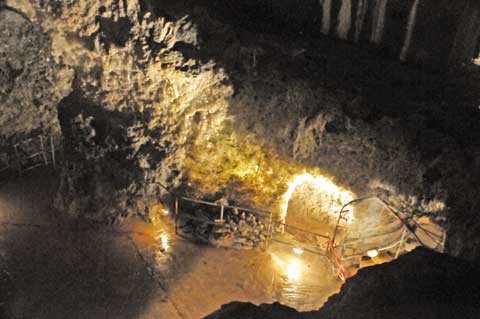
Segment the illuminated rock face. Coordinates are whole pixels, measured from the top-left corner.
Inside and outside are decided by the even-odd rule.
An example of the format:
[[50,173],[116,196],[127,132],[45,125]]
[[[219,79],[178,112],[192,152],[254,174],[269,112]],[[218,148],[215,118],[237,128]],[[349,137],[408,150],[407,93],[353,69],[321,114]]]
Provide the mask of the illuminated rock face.
[[[354,194],[333,184],[331,181],[323,177],[306,174],[302,174],[294,177],[288,185],[288,189],[283,196],[282,217],[287,224],[306,229],[313,230],[322,226],[330,230],[334,229],[338,218],[338,214],[343,206],[354,199]],[[354,218],[353,210],[348,216],[347,222],[350,223]]]
[[[149,207],[167,197],[159,183],[196,197],[215,200],[223,196],[234,203],[272,210],[282,217],[283,197],[294,177],[306,173],[325,178],[355,197],[373,193],[390,202],[394,207],[411,215],[427,215],[440,222],[455,202],[452,190],[469,188],[477,171],[471,169],[467,160],[455,165],[464,156],[455,139],[441,129],[430,128],[428,109],[416,110],[417,105],[388,94],[410,90],[394,89],[386,90],[392,83],[373,82],[375,87],[365,91],[348,88],[345,83],[356,81],[355,75],[345,75],[345,63],[314,54],[306,49],[286,46],[283,40],[267,33],[254,36],[224,16],[217,15],[222,6],[211,7],[191,0],[180,7],[173,1],[159,5],[152,1],[111,1],[42,2],[15,1],[11,3],[28,14],[51,38],[50,54],[63,80],[54,85],[58,99],[59,117],[65,141],[66,159],[62,169],[62,181],[56,205],[70,214],[100,221],[115,221],[135,214],[149,218]],[[321,2],[325,18],[330,7],[330,24],[317,20],[317,31],[338,32],[363,41],[365,36],[373,41],[398,36],[398,53],[406,37],[396,35],[388,25],[388,12],[395,1],[377,1],[376,25],[386,24],[386,28],[372,28],[359,22],[363,19],[371,20],[370,1],[326,1]],[[475,252],[455,244],[452,250],[474,256]],[[469,197],[457,207],[463,208],[476,197],[467,191]],[[362,72],[357,83],[374,81]],[[412,10],[405,10],[404,19],[407,24]],[[342,18],[353,21],[338,23],[338,9]],[[356,61],[348,61],[353,69]],[[372,68],[378,61],[369,61]],[[454,130],[457,125],[445,125]]]
[[48,37],[42,33],[40,28],[30,22],[26,16],[9,9],[0,10],[0,145],[20,140],[33,131],[42,132],[56,137],[60,137],[60,128],[57,117],[57,104],[64,95],[68,93],[69,87],[68,83],[70,75],[61,71],[51,60]]
[[[125,7],[116,1],[101,3],[78,3],[65,10],[53,6],[37,7],[38,12],[59,10],[56,15],[37,16],[44,27],[52,34],[52,53],[58,63],[75,72],[76,76],[72,84],[73,92],[59,104],[61,122],[66,139],[67,161],[73,165],[65,165],[56,206],[74,215],[86,215],[96,220],[111,220],[136,214],[148,217],[148,208],[144,202],[149,197],[158,202],[161,190],[155,182],[162,182],[173,188],[180,185],[172,179],[186,172],[185,162],[197,140],[203,142],[218,135],[226,116],[227,105],[226,100],[233,93],[226,74],[212,62],[201,63],[195,59],[185,57],[173,47],[180,45],[195,51],[198,45],[197,29],[190,20],[183,18],[170,21],[164,18],[153,18],[151,13],[141,11],[139,3],[130,0]],[[116,176],[113,180],[106,176]]]

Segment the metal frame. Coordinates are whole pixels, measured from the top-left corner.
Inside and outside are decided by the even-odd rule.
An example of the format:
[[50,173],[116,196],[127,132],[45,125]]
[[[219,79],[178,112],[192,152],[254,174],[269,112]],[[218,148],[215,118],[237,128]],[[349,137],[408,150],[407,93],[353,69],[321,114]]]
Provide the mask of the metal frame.
[[[0,167],[0,172],[16,168],[20,177],[25,172],[41,166],[47,166],[51,164],[56,169],[56,161],[55,146],[53,136],[49,136],[46,138],[41,135],[31,137],[16,143],[10,147],[12,154],[5,152],[1,152],[7,155],[8,159],[8,165]],[[22,148],[27,146],[35,148],[38,148],[38,151],[30,152]]]
[[[177,235],[184,236],[178,232],[178,223],[181,216],[187,218],[185,219],[200,221],[210,225],[218,225],[224,223],[224,217],[225,209],[234,209],[251,213],[264,220],[267,227],[268,237],[266,242],[268,246],[272,242],[273,242],[288,246],[292,248],[296,248],[301,247],[304,251],[324,257],[328,257],[329,247],[331,243],[331,238],[326,235],[305,230],[288,224],[273,220],[273,212],[269,211],[264,211],[230,205],[225,205],[209,202],[188,197],[178,196],[180,197],[175,196],[175,231]],[[306,247],[302,245],[294,244],[283,241],[274,237],[274,229],[281,224],[282,229],[291,229],[296,232],[307,234],[324,240],[324,244],[318,245],[319,250],[315,250],[310,247]],[[192,215],[181,211],[180,206],[181,201],[221,208],[218,217],[212,220],[198,217]]]
[[[47,166],[49,163],[45,151],[45,147],[42,135],[38,136],[39,141],[40,151],[30,154],[23,150],[22,146],[34,143],[34,139],[33,137],[17,143],[13,145],[14,151],[17,158],[19,174],[21,175],[25,172],[35,168],[43,165]],[[34,161],[34,164],[28,164],[28,161]],[[40,161],[36,161],[34,160],[40,157]],[[43,160],[43,163],[40,162]]]
[[387,211],[396,217],[405,227],[408,231],[408,233],[414,237],[417,241],[419,243],[424,247],[428,247],[418,236],[415,231],[419,229],[423,231],[433,242],[437,243],[437,248],[440,244],[431,236],[430,232],[429,232],[422,227],[414,220],[408,219],[408,221],[406,217],[401,216],[401,213],[394,210],[389,204],[389,203],[375,195],[371,195],[363,197],[351,201],[342,206],[339,212],[339,217],[338,217],[332,240],[334,243],[336,238],[339,227],[340,229],[341,214],[347,206],[349,206],[355,203],[370,199],[376,199],[383,203],[387,209]]
[[325,235],[312,232],[290,225],[273,220],[273,213],[269,211],[265,211],[246,208],[236,206],[224,205],[176,195],[165,186],[157,182],[165,190],[175,199],[174,203],[175,207],[175,230],[178,235],[178,220],[180,215],[201,220],[201,221],[216,225],[215,221],[201,219],[192,215],[180,212],[180,200],[216,207],[220,207],[220,220],[223,220],[224,208],[236,209],[256,214],[268,220],[267,224],[270,237],[267,241],[267,244],[272,241],[292,247],[297,247],[288,243],[273,238],[274,226],[279,225],[322,238],[324,238],[327,242],[325,254],[306,248],[301,248],[307,251],[319,255],[327,257],[331,264],[335,275],[344,281],[350,277],[350,275],[342,263],[342,261],[357,256],[342,257],[337,249],[339,247],[335,241],[342,217],[342,213],[347,206],[369,199],[375,198],[384,203],[390,213],[397,217],[399,221],[403,224],[403,232],[400,240],[383,247],[376,249],[380,251],[387,250],[398,246],[395,258],[397,258],[401,249],[404,245],[407,237],[414,237],[421,245],[426,246],[415,233],[415,229],[423,229],[413,220],[414,227],[409,222],[391,207],[388,203],[377,196],[373,195],[355,199],[347,203],[341,207],[332,238]]
[[[5,166],[0,166],[0,173],[8,170],[11,169],[10,158],[9,154],[5,152],[1,152],[0,155],[3,154],[6,156],[6,162],[2,164],[6,164]],[[0,163],[1,164],[3,163]]]

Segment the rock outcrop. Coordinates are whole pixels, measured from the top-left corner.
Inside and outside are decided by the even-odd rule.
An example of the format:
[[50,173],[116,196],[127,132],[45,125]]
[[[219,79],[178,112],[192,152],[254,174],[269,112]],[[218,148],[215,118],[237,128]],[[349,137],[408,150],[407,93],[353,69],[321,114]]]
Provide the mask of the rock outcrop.
[[[189,195],[214,200],[226,196],[230,201],[278,212],[282,196],[293,176],[305,172],[325,176],[356,195],[376,194],[411,217],[427,216],[449,230],[448,250],[454,254],[478,259],[476,228],[480,223],[476,214],[479,203],[476,182],[480,176],[477,113],[471,106],[477,95],[461,95],[461,81],[438,83],[435,77],[387,60],[377,61],[368,51],[322,39],[270,33],[256,33],[238,21],[248,15],[248,10],[238,11],[235,20],[210,3],[201,1],[167,2],[109,0],[105,1],[7,1],[9,5],[21,10],[50,40],[42,42],[51,57],[51,73],[58,79],[44,89],[46,111],[36,112],[33,101],[21,114],[39,121],[58,128],[59,121],[65,142],[65,156],[62,168],[62,180],[56,203],[58,208],[70,214],[100,221],[117,221],[134,214],[149,218],[150,205],[170,198],[160,184]],[[9,80],[2,85],[2,92],[15,89]],[[5,79],[12,79],[18,72],[9,67]],[[338,30],[344,33],[348,26],[341,24]]]
[[0,146],[19,141],[35,131],[58,138],[60,137],[60,127],[57,114],[57,107],[60,100],[69,92],[70,74],[66,73],[52,61],[49,36],[42,31],[40,26],[30,21],[27,15],[10,7],[3,7],[0,3],[0,119]]

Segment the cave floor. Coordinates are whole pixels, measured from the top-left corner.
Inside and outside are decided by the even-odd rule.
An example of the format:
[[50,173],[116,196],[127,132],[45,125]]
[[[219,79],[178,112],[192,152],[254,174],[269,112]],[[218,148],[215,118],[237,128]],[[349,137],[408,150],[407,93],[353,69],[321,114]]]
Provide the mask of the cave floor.
[[155,226],[134,220],[120,226],[104,227],[92,227],[66,220],[52,208],[52,199],[56,189],[54,173],[46,171],[37,171],[19,180],[12,180],[0,186],[0,318],[200,318],[216,310],[223,304],[236,300],[257,303],[278,301],[303,310],[318,309],[330,295],[339,290],[341,283],[334,278],[327,264],[316,256],[295,255],[288,246],[272,245],[267,252],[221,249],[194,243],[175,235],[174,226],[169,216],[165,216]]

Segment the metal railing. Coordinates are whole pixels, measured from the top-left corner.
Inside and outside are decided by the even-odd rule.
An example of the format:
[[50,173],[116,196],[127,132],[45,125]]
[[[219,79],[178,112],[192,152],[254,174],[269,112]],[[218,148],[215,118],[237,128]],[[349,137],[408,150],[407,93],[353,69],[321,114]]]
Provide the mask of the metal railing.
[[[178,235],[178,222],[181,217],[202,222],[209,225],[222,225],[225,221],[226,210],[237,210],[240,212],[247,212],[252,214],[258,219],[263,221],[267,228],[268,235],[267,240],[267,244],[274,242],[294,248],[301,248],[306,251],[323,256],[327,256],[328,250],[331,240],[329,236],[322,234],[313,232],[291,225],[273,219],[274,212],[231,205],[227,205],[181,196],[175,198],[175,228]],[[181,202],[186,202],[220,208],[215,214],[208,219],[196,216],[182,211],[180,205]],[[299,242],[292,244],[287,241],[280,239],[275,236],[276,233],[282,233],[285,230],[290,233],[298,233],[308,237],[313,237],[311,241],[319,243],[315,245],[306,245]],[[276,231],[281,228],[282,231]]]
[[0,152],[0,173],[1,173],[10,169],[11,169],[11,160],[9,154],[6,152]]
[[[270,241],[288,245],[293,248],[302,248],[303,250],[323,256],[327,256],[331,240],[330,236],[323,234],[310,231],[291,225],[282,222],[274,221],[272,223],[272,229],[277,230],[277,235],[276,237],[272,231],[272,233]],[[306,238],[309,244],[304,243],[306,242],[296,240],[295,243],[288,243],[278,238],[285,234],[285,233],[290,234],[296,237],[296,238],[300,237],[304,240]]]
[[[47,166],[52,163],[53,167],[56,167],[55,149],[52,136],[46,138],[41,135],[35,137],[29,138],[13,145],[14,152],[18,163],[18,171],[21,176],[23,172],[28,171],[40,166]],[[47,145],[46,140],[48,140],[50,145]]]
[[56,165],[56,157],[55,144],[52,136],[37,135],[23,140],[8,147],[4,147],[0,152],[0,172],[3,172],[11,170],[16,170],[20,176],[25,172],[41,166],[45,166],[52,165],[55,169]]
[[[164,189],[174,198],[175,220],[175,227],[178,234],[177,224],[179,217],[183,216],[213,225],[217,225],[225,222],[225,209],[234,209],[251,213],[267,221],[268,233],[269,231],[268,243],[274,242],[294,248],[298,248],[302,244],[297,242],[293,244],[274,237],[275,231],[279,226],[282,230],[287,229],[293,232],[298,232],[310,236],[314,236],[322,241],[322,244],[318,246],[321,250],[312,249],[307,246],[300,247],[305,251],[325,257],[330,261],[335,275],[343,281],[351,277],[343,262],[348,259],[365,255],[367,251],[361,251],[354,255],[346,256],[342,256],[341,251],[345,246],[351,245],[355,242],[348,242],[343,244],[339,244],[335,242],[340,225],[341,220],[345,218],[344,214],[345,208],[352,204],[374,198],[380,200],[388,208],[387,210],[392,214],[401,222],[402,226],[394,231],[403,229],[401,238],[380,247],[374,247],[379,252],[390,250],[396,247],[395,259],[399,256],[402,247],[409,236],[413,237],[421,246],[430,247],[422,242],[414,230],[419,229],[429,232],[413,221],[408,221],[391,207],[387,202],[375,195],[360,198],[350,201],[341,207],[334,232],[332,237],[326,235],[313,232],[275,220],[271,211],[259,210],[255,209],[217,203],[187,197],[176,194],[163,185],[159,183],[158,184]],[[200,218],[188,213],[182,212],[180,205],[182,201],[219,208],[213,219]],[[358,243],[366,239],[383,235],[374,234],[374,235],[358,239]]]
[[[240,211],[247,212],[253,214],[257,218],[267,220],[266,223],[269,228],[272,220],[272,212],[263,211],[254,209],[237,206],[220,204],[221,203],[210,202],[206,201],[183,196],[175,197],[175,229],[178,234],[178,221],[181,215],[190,219],[204,222],[208,224],[215,225],[223,224],[225,221],[225,213],[227,209]],[[212,219],[207,219],[195,216],[181,211],[180,205],[181,201],[195,204],[206,205],[206,206],[219,208],[218,214]],[[268,228],[269,232],[272,231]]]
[[[351,258],[364,256],[370,250],[375,250],[379,252],[386,251],[390,250],[397,247],[395,258],[397,258],[400,253],[401,249],[405,242],[408,236],[408,229],[404,226],[399,229],[402,229],[400,239],[396,239],[385,244],[381,246],[370,247],[365,243],[370,239],[386,235],[384,234],[380,234],[362,238],[354,241],[345,242],[338,246],[342,249],[343,253],[342,260],[352,259]],[[359,249],[352,248],[353,252],[349,254],[345,252],[349,247],[360,243],[364,243],[363,248]]]
[[351,277],[349,273],[343,264],[343,260],[341,256],[337,251],[335,243],[332,241],[330,246],[329,247],[330,259],[333,263],[333,269],[335,273],[336,276],[344,282],[349,278]]
[[[405,245],[409,238],[413,238],[419,245],[432,249],[437,249],[442,246],[443,237],[433,233],[419,224],[414,220],[405,216],[401,213],[394,210],[389,203],[375,195],[371,195],[353,200],[347,203],[340,209],[330,248],[330,252],[332,256],[331,260],[336,263],[336,272],[340,279],[344,280],[350,276],[342,263],[350,259],[359,258],[366,255],[369,250],[375,250],[379,253],[385,251],[390,251],[396,247],[394,258],[396,259],[400,255],[402,248],[405,249]],[[335,241],[338,236],[339,230],[343,228],[340,224],[344,217],[345,208],[353,204],[361,202],[370,199],[376,199],[383,203],[387,209],[386,211],[393,215],[401,223],[398,228],[381,233],[377,233],[345,242],[340,244]],[[374,238],[391,235],[399,231],[402,230],[400,237],[381,246],[370,247],[367,249],[367,242]],[[425,243],[416,232],[420,231],[434,243],[433,247]],[[347,248],[356,244],[363,244],[362,249],[354,250],[349,254],[345,253]]]
[[[387,209],[387,213],[388,212],[398,219],[401,223],[407,229],[408,233],[412,235],[418,243],[425,247],[433,249],[438,249],[442,244],[443,238],[437,238],[441,236],[436,236],[412,219],[402,215],[401,213],[394,210],[389,203],[375,195],[371,195],[356,199],[355,199],[345,204],[341,207],[334,232],[333,239],[332,239],[334,243],[340,228],[340,223],[342,219],[342,214],[345,210],[345,208],[353,204],[357,203],[371,199],[376,199],[383,203]],[[418,230],[424,234],[431,240],[435,243],[435,247],[431,247],[424,242],[422,240],[416,232]]]

